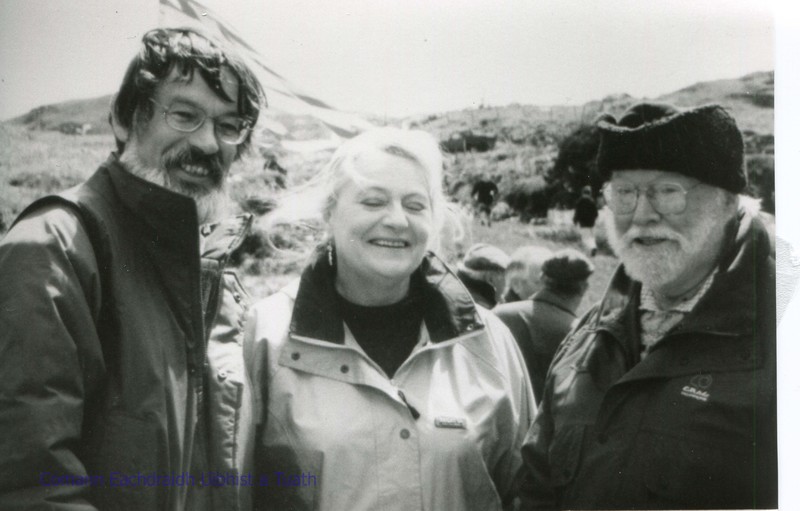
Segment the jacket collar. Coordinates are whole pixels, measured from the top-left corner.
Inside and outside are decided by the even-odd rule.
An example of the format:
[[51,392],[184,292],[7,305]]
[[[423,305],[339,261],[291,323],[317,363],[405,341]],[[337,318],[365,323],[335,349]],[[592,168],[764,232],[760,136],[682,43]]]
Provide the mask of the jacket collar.
[[[412,276],[411,286],[419,286],[424,306],[423,317],[432,342],[438,343],[485,327],[468,292],[449,267],[434,254],[429,253]],[[306,267],[301,276],[291,320],[290,334],[340,344],[344,344],[344,333],[343,322],[336,305],[333,268],[329,265],[323,250],[318,250],[311,263]]]
[[[717,274],[710,288],[693,309],[671,333],[697,331],[727,335],[749,335],[753,333],[757,310],[753,291],[766,283],[756,281],[756,269],[762,266],[772,253],[768,234],[761,220],[741,208],[733,226],[735,234],[721,258]],[[596,318],[596,327],[608,330],[617,337],[625,338],[625,332],[638,331],[638,325],[632,331],[629,323],[636,320],[641,284],[629,278],[624,271],[624,267],[620,264],[601,303]]]
[[457,276],[469,291],[474,301],[489,309],[493,308],[497,305],[497,301],[495,297],[495,290],[493,286],[487,282],[473,278],[469,274],[461,270],[457,270]]
[[228,218],[220,222],[212,224],[206,224],[201,227],[201,235],[203,236],[201,256],[206,259],[212,259],[223,261],[237,248],[241,245],[245,237],[249,233],[253,220],[253,216],[249,214],[244,214]]
[[[184,247],[198,247],[198,219],[194,200],[143,179],[126,171],[119,161],[117,153],[113,152],[101,166],[108,172],[116,196],[123,206],[135,214],[149,229],[153,239],[157,239],[159,244]],[[252,215],[245,214],[226,219],[217,223],[204,225],[202,231],[204,239],[202,257],[222,260],[241,244],[252,223]]]
[[123,168],[116,153],[112,153],[102,166],[108,171],[116,196],[125,207],[135,214],[137,218],[145,224],[161,244],[170,245],[199,247],[197,214],[195,205],[192,199],[152,183],[132,174]]
[[546,303],[564,311],[573,317],[576,317],[575,310],[572,309],[566,301],[558,295],[547,289],[542,289],[534,294],[531,298],[532,301]]

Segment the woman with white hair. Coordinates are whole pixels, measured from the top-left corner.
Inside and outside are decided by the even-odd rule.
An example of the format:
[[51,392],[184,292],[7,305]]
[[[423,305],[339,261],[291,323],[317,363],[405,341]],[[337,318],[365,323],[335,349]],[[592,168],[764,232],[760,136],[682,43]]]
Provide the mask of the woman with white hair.
[[448,222],[448,207],[442,191],[442,157],[436,140],[423,131],[382,128],[366,132],[342,144],[319,176],[286,199],[271,216],[272,223],[318,218],[325,227],[326,237],[296,283],[253,306],[246,340],[252,375],[260,392],[261,419],[256,449],[257,509],[392,510],[493,510],[512,506],[521,462],[519,449],[535,411],[531,389],[517,346],[504,325],[490,313],[479,311],[452,271],[432,252]]

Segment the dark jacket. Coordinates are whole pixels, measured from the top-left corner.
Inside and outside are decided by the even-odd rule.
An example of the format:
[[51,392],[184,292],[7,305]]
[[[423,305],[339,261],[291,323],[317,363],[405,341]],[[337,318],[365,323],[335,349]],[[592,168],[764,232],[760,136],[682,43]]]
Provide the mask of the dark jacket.
[[712,286],[692,311],[663,338],[640,363],[638,308],[640,285],[618,270],[603,301],[587,313],[559,350],[547,378],[543,402],[523,448],[527,474],[524,489],[525,509],[616,509],[775,508],[777,504],[776,384],[775,361],[775,271],[767,234],[760,221],[741,211],[735,241],[722,259]]
[[575,313],[563,299],[546,288],[532,295],[531,299],[497,305],[493,311],[510,329],[522,352],[533,386],[537,402],[541,402],[546,373],[559,345],[571,328],[576,319]]
[[[232,472],[248,467],[252,449],[251,388],[246,379],[241,345],[246,296],[233,273],[223,272],[230,250],[238,245],[249,226],[250,217],[204,230],[204,254],[199,258],[200,234],[193,200],[151,184],[123,170],[113,155],[86,183],[59,196],[45,198],[29,207],[0,244],[0,391],[0,507],[4,510],[27,508],[171,510],[182,508],[188,486],[172,480],[142,485],[119,476],[179,476],[193,469]],[[239,487],[228,486],[214,492],[218,509],[238,509]],[[88,477],[92,483],[75,485],[58,479]]]
[[583,196],[576,201],[573,219],[573,223],[578,225],[581,227],[594,227],[598,214],[598,210],[595,202],[591,197]]

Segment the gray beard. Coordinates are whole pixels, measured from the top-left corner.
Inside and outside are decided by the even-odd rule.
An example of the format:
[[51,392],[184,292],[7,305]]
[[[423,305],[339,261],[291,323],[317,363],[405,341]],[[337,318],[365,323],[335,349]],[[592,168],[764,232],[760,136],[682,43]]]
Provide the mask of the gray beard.
[[142,163],[136,153],[134,141],[130,141],[119,159],[123,166],[132,174],[145,180],[174,192],[189,197],[195,201],[199,224],[213,223],[227,216],[231,208],[226,180],[223,179],[219,187],[211,191],[171,178],[170,174],[165,170],[148,166]]
[[[691,231],[684,235],[676,233],[666,226],[640,229],[632,225],[625,234],[619,234],[612,214],[607,215],[605,225],[609,243],[624,265],[626,273],[632,278],[654,289],[658,289],[679,279],[682,273],[700,260],[716,255],[707,253],[708,248],[715,245],[724,235],[724,222],[718,218],[719,212],[724,206],[723,200],[718,199],[705,205]],[[639,247],[631,242],[637,233],[642,231],[662,233],[673,240],[658,247]]]

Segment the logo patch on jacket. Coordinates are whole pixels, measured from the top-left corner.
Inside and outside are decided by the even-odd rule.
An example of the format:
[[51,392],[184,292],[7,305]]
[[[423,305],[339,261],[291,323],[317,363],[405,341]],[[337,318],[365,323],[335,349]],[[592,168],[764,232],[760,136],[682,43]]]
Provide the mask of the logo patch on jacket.
[[435,418],[434,423],[437,428],[462,429],[466,429],[466,420],[462,418],[440,416]]
[[681,391],[681,395],[687,397],[703,402],[706,402],[710,396],[708,390],[713,380],[711,375],[696,375],[690,380],[689,384],[684,386]]

